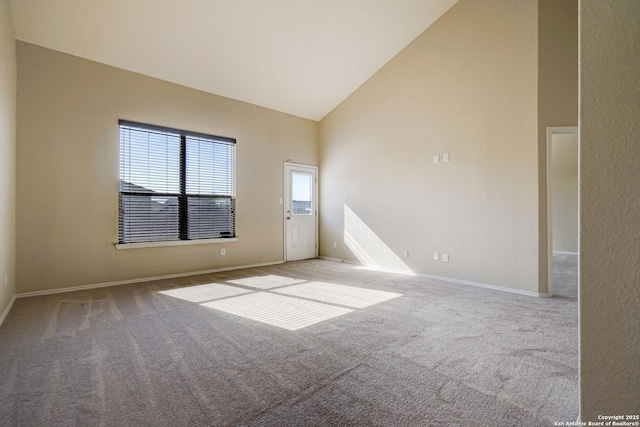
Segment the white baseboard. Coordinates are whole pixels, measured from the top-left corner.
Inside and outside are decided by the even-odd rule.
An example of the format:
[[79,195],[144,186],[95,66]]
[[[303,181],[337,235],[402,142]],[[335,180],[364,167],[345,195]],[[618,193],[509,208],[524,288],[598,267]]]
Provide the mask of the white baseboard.
[[405,275],[414,276],[418,276],[420,275],[411,271],[381,267],[376,266],[372,265],[367,265],[356,261],[346,260],[342,259],[323,256],[317,257],[320,259],[357,266],[361,268],[373,271],[378,271]]
[[0,326],[1,326],[3,322],[8,315],[16,299],[16,296],[14,295],[7,306],[3,312],[0,316]]
[[579,254],[576,252],[558,251],[553,251],[553,254],[556,255],[573,255],[577,256]]
[[159,276],[125,280],[112,282],[107,282],[95,284],[84,285],[40,291],[29,292],[17,294],[15,298],[21,298],[34,296],[47,295],[85,290],[122,285],[168,279],[214,273],[227,271],[276,265],[284,263],[284,261],[274,261],[265,263],[228,267],[206,270],[182,273]]
[[320,259],[331,261],[334,262],[344,263],[353,265],[357,265],[361,266],[364,264],[355,261],[340,259],[341,258],[337,258],[322,256],[317,257]]
[[483,288],[529,296],[538,297],[551,297],[551,295],[547,293],[541,293],[510,288],[496,285],[486,284],[483,283],[445,277],[421,273],[410,273],[405,271],[385,268],[374,266],[370,266],[357,262],[353,261],[321,256],[320,259],[357,265],[373,269],[377,271],[401,274],[405,274],[453,283]]
[[[38,291],[17,294],[12,300],[8,307],[0,318],[0,326],[16,298],[20,298],[43,295],[47,295],[85,290],[151,281],[168,279],[236,270],[250,268],[254,268],[282,264],[285,262],[279,259],[279,261],[206,270],[143,278],[125,280],[121,281],[109,282]],[[452,278],[421,273],[414,273],[398,270],[367,265],[354,261],[322,256],[319,259],[355,265],[373,269],[379,271],[400,274],[404,274],[464,285],[472,286],[535,297],[549,297],[549,294],[521,290],[500,286]]]
[[500,291],[534,297],[550,297],[551,295],[547,293],[542,293],[511,288],[496,285],[486,284],[478,282],[469,281],[425,274],[418,274],[418,276],[443,281],[460,284],[471,286],[478,287]]

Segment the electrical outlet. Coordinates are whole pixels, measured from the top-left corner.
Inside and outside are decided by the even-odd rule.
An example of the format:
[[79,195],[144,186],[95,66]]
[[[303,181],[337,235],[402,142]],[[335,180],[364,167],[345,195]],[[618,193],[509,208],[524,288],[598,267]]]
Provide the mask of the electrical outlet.
[[407,250],[403,250],[403,254],[404,258],[408,258],[409,256],[409,251]]
[[433,156],[433,163],[435,164],[439,164],[440,162],[440,158],[438,154],[437,154]]
[[336,249],[337,249],[338,246],[336,241],[334,241],[333,244],[333,248]]
[[437,252],[433,252],[433,259],[434,261],[438,261],[439,259],[439,253]]
[[225,256],[226,254],[226,250],[225,248],[221,248],[220,253],[221,256]]
[[448,163],[449,161],[449,153],[444,153],[442,156],[442,160],[444,163]]
[[449,255],[445,253],[443,253],[442,256],[442,261],[445,262],[449,262]]

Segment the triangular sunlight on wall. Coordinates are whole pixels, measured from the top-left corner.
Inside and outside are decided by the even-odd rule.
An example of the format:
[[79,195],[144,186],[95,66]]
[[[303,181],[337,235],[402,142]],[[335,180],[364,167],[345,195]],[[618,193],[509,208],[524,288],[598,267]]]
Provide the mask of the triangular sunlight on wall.
[[412,271],[392,249],[388,247],[384,241],[369,227],[362,220],[357,214],[344,203],[344,243],[358,259],[363,265],[408,274],[414,274]]

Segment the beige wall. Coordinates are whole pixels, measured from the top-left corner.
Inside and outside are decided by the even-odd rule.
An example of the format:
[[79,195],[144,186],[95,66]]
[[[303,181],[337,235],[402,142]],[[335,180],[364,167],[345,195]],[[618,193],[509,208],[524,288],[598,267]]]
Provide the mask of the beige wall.
[[[10,8],[8,0],[0,0],[0,316],[2,316],[15,295],[15,183],[16,115],[16,91],[17,79],[15,43]],[[5,277],[8,279],[5,287]]]
[[551,157],[552,163],[551,174],[552,180],[551,189],[552,199],[551,203],[552,217],[552,247],[553,251],[577,253],[578,249],[578,134],[553,134],[551,142],[552,152]]
[[[485,1],[461,0],[457,4],[324,119],[320,122],[321,255],[371,263],[394,268],[534,292],[538,291],[538,232],[537,1]],[[431,260],[433,251],[449,253],[449,263]],[[450,153],[450,163],[433,164],[433,155]],[[403,250],[409,250],[409,258],[403,256]]]
[[547,217],[548,213],[547,200],[547,141],[546,128],[553,126],[577,126],[578,120],[578,0],[538,0],[538,150],[539,174],[538,172],[540,237],[539,250],[540,292],[548,292],[548,258]]
[[581,409],[582,419],[596,421],[598,415],[638,414],[640,407],[640,147],[639,119],[640,115],[638,75],[640,65],[640,2],[633,0],[580,0],[580,189],[580,345]]
[[[281,261],[283,256],[282,206],[277,201],[283,194],[283,163],[286,159],[309,164],[317,164],[317,123],[236,101],[201,92],[21,42],[17,42],[18,70],[17,235],[17,289],[20,293],[228,267]],[[116,251],[118,200],[118,119],[123,119],[237,138],[237,243],[225,243],[226,256],[220,256],[220,244],[122,250]]]

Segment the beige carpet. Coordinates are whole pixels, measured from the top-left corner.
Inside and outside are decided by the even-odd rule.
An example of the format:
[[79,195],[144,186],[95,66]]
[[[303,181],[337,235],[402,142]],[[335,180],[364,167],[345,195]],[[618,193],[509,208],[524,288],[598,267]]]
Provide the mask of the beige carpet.
[[552,426],[554,421],[575,421],[578,414],[577,297],[575,259],[566,258],[558,265],[556,291],[559,296],[548,300],[401,275],[368,271],[355,266],[319,260],[290,263],[284,265],[47,296],[18,299],[0,330],[0,419],[3,426],[283,426]]

